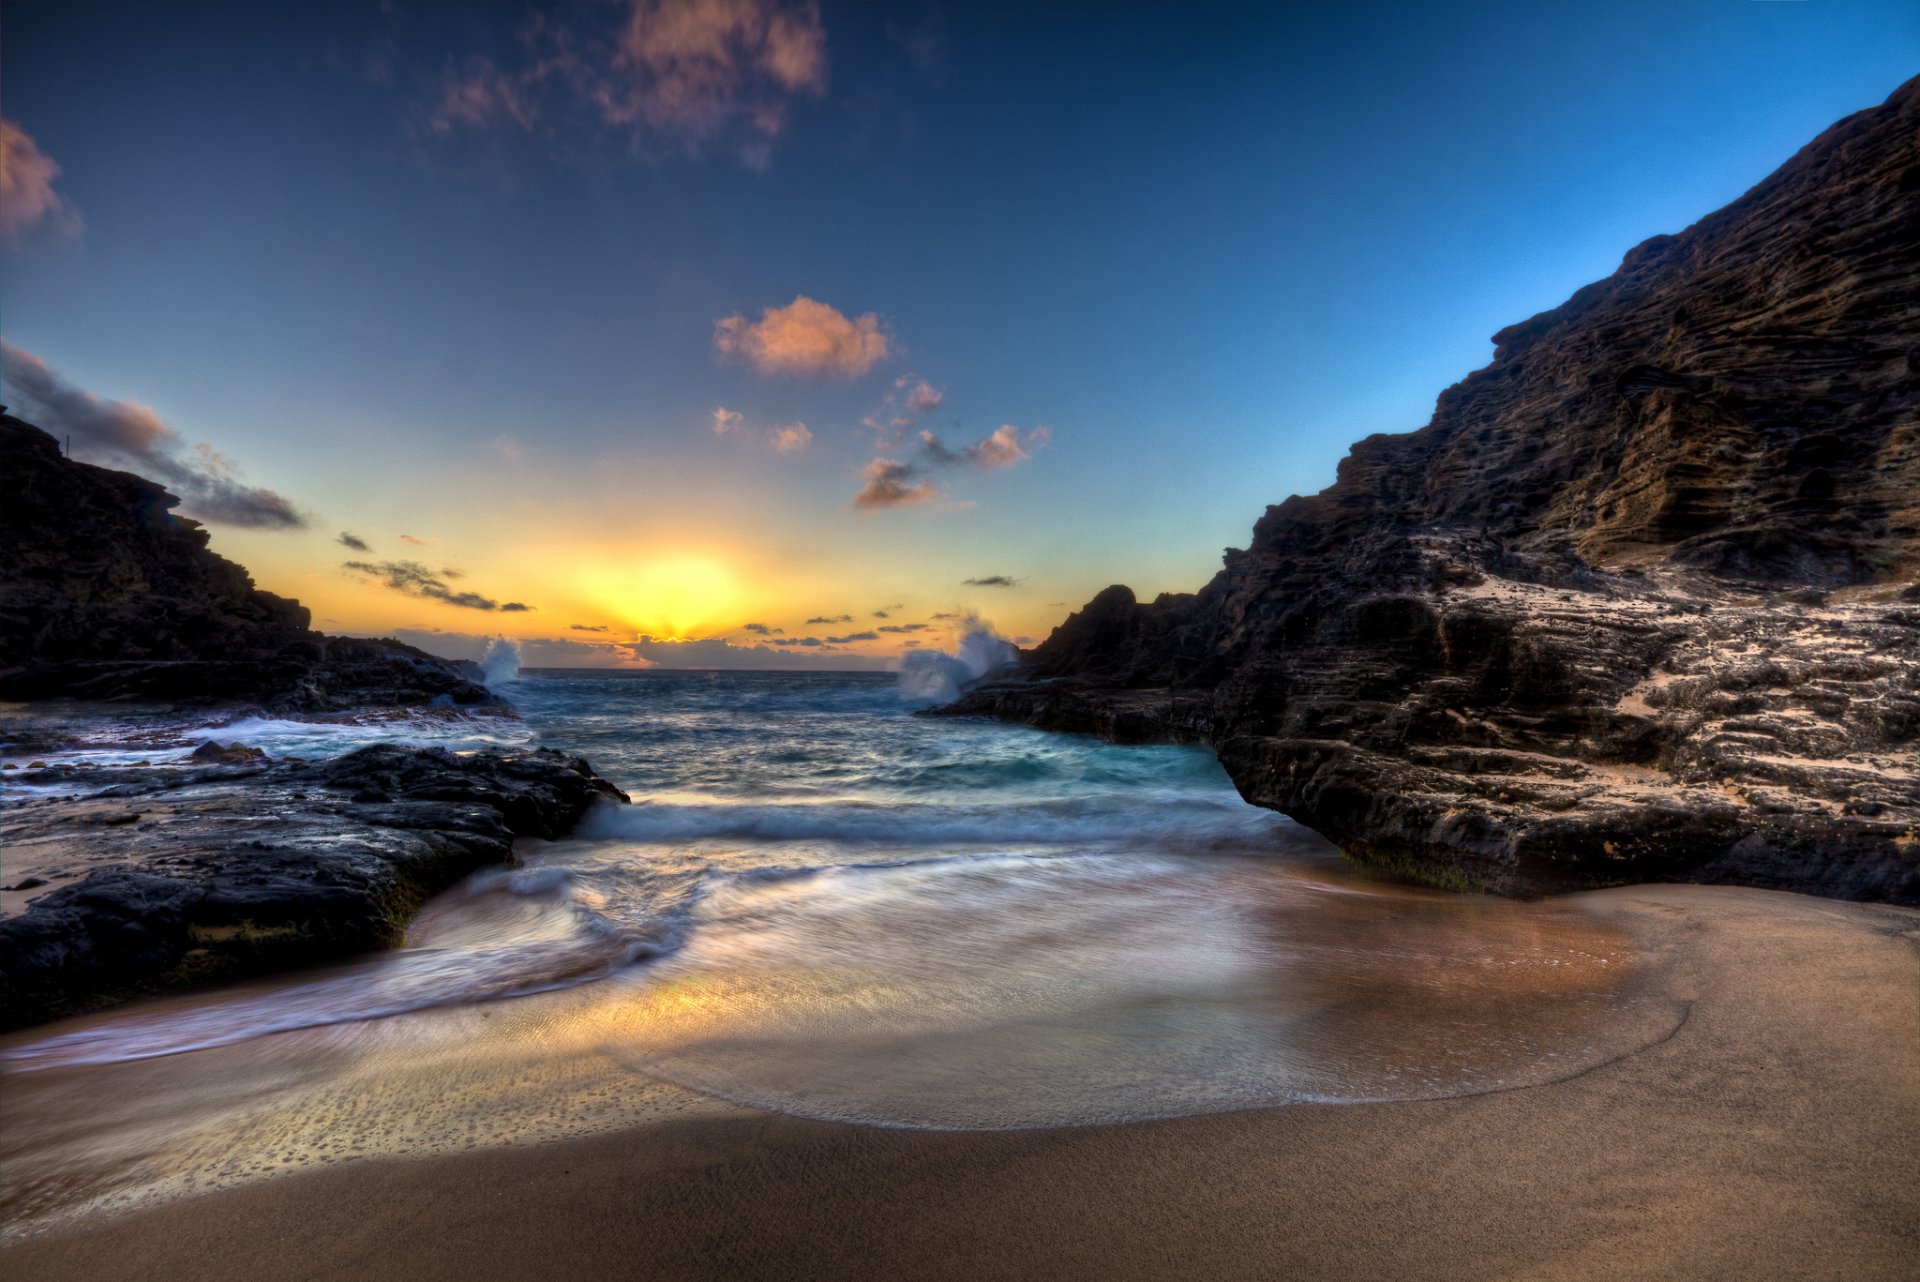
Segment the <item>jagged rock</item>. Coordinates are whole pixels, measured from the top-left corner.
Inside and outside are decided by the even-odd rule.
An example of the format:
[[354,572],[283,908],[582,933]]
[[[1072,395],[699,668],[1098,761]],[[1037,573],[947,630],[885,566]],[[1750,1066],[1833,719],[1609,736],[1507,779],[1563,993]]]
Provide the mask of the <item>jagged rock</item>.
[[263,750],[239,743],[224,745],[209,739],[189,754],[192,760],[212,764],[245,764],[264,760],[267,755]]
[[1353,857],[1442,884],[1518,893],[1650,879],[1732,881],[1920,903],[1920,260],[1920,79],[1831,129],[1738,201],[1680,233],[1637,246],[1614,275],[1497,336],[1494,362],[1443,393],[1425,429],[1359,441],[1326,491],[1271,507],[1206,588],[1140,605],[1125,588],[1108,588],[1023,659],[1022,675],[973,690],[952,708],[1132,739],[1170,738],[1213,743],[1242,794],[1324,832]]
[[[596,803],[628,800],[580,758],[547,749],[456,753],[378,744],[313,766],[288,761],[241,772],[188,758],[183,769],[98,773],[91,800],[13,806],[0,814],[9,872],[32,871],[9,890],[56,884],[0,923],[0,1026],[13,1027],[155,993],[332,959],[399,943],[406,923],[427,897],[481,866],[510,861],[516,836],[562,836]],[[89,776],[68,774],[62,782],[83,787]]]
[[366,706],[487,705],[496,703],[469,665],[456,665],[395,641],[329,637],[311,630],[309,610],[295,602],[257,589],[243,568],[209,551],[207,531],[170,511],[180,501],[159,485],[135,475],[65,459],[51,436],[16,417],[0,416],[0,666],[0,700],[74,699],[260,703],[278,712],[314,712]]

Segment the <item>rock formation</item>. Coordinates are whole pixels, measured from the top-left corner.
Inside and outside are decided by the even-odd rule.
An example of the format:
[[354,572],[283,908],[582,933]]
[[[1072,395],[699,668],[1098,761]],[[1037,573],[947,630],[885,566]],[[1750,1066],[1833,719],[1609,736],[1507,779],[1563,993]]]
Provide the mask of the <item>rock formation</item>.
[[511,861],[514,838],[563,836],[593,804],[628,800],[581,759],[548,749],[470,754],[378,744],[322,763],[268,760],[255,748],[206,744],[168,768],[29,771],[8,780],[78,788],[84,798],[20,804],[5,811],[7,892],[37,891],[21,911],[0,919],[0,1028],[18,1026],[159,992],[347,956],[400,943],[405,924],[428,896],[482,866]]
[[277,711],[308,712],[364,706],[482,705],[492,698],[469,671],[396,641],[330,637],[311,631],[309,612],[298,603],[257,589],[243,568],[207,550],[208,535],[197,523],[171,513],[179,499],[139,476],[65,459],[50,435],[10,415],[0,420],[0,700],[53,699],[256,702]]
[[1630,251],[1616,274],[1496,336],[1493,363],[1444,392],[1426,428],[1359,441],[1327,490],[1272,506],[1202,591],[1141,604],[1122,586],[1105,590],[1004,676],[950,708],[1135,739],[1172,738],[1212,743],[1244,796],[1326,833],[1352,857],[1441,884],[1516,893],[1639,880],[1712,879],[1920,903],[1920,128],[1920,79],[1878,106],[1839,122],[1743,197],[1677,235],[1655,237]]

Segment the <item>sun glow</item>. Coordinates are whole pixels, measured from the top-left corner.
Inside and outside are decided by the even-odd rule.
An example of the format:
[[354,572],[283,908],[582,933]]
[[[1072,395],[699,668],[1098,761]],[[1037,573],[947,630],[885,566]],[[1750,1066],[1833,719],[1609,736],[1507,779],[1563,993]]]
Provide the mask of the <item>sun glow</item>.
[[580,581],[581,595],[607,616],[640,634],[682,640],[704,626],[731,623],[743,606],[744,594],[735,572],[714,557],[699,555],[676,555],[628,565],[596,567],[584,572]]

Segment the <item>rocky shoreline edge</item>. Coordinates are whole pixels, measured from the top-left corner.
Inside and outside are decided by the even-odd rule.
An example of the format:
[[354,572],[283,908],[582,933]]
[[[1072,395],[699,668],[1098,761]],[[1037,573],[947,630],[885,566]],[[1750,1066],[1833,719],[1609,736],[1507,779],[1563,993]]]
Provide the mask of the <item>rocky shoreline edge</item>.
[[[1127,685],[1047,672],[1031,658],[991,676],[930,716],[984,716],[1118,742],[1186,743],[1210,746],[1245,800],[1292,816],[1363,865],[1443,889],[1529,897],[1652,881],[1737,885],[1920,906],[1920,608],[1896,592],[1842,602],[1813,593],[1795,602],[1757,596],[1747,587],[1689,575],[1502,578],[1443,552],[1444,539],[1429,548],[1447,571],[1396,591],[1385,585],[1329,607],[1322,634],[1338,641],[1299,656],[1317,685],[1292,691],[1286,717],[1276,718],[1247,683]],[[1142,610],[1125,589],[1110,589],[1048,640],[1057,650],[1131,624]]]
[[547,748],[473,751],[377,744],[322,761],[271,759],[257,749],[210,742],[176,764],[138,768],[59,767],[8,773],[9,782],[72,788],[70,795],[18,800],[0,813],[8,894],[40,892],[0,922],[0,1029],[14,1029],[154,995],[330,961],[400,944],[407,924],[428,898],[482,867],[513,863],[517,837],[564,837],[593,806],[629,801],[582,758]]

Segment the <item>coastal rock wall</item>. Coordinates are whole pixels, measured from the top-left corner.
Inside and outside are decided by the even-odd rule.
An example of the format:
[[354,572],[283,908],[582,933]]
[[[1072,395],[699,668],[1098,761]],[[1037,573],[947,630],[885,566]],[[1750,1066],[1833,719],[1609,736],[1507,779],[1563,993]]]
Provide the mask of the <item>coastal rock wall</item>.
[[297,602],[257,589],[244,569],[209,550],[206,530],[171,511],[180,500],[142,477],[63,458],[52,436],[8,414],[0,419],[0,698],[259,702],[278,711],[316,711],[361,706],[410,706],[432,702],[483,705],[492,698],[468,671],[396,641],[328,637],[311,630],[309,611]]
[[1920,81],[1830,129],[1744,197],[1682,232],[1637,246],[1614,275],[1495,337],[1494,362],[1441,394],[1432,422],[1415,433],[1359,441],[1326,491],[1271,507],[1204,589],[1140,604],[1125,587],[1108,588],[1025,657],[1020,674],[976,689],[951,708],[1124,737],[1211,742],[1244,795],[1326,833],[1352,857],[1441,884],[1516,893],[1639,880],[1725,880],[1920,903]]
[[18,782],[81,788],[83,799],[19,804],[0,813],[10,891],[49,886],[0,923],[0,1028],[17,1027],[157,993],[344,957],[400,943],[408,920],[428,897],[478,868],[511,861],[514,838],[563,836],[594,804],[628,801],[582,759],[548,749],[456,753],[380,744],[322,763],[270,760],[250,749],[204,750],[183,769],[26,773]]

